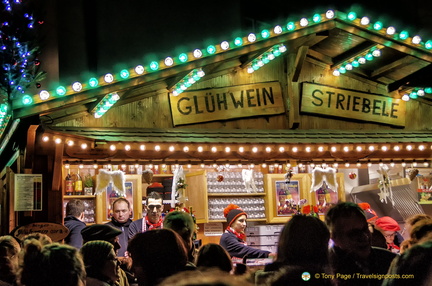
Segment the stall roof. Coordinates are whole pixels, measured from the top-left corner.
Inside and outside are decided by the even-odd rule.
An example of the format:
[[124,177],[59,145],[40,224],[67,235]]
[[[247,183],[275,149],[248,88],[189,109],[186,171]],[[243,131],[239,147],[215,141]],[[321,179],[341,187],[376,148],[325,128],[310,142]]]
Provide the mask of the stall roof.
[[[155,91],[165,88],[169,90],[193,69],[201,68],[206,72],[205,80],[247,68],[257,57],[276,45],[282,44],[286,46],[289,52],[297,53],[299,59],[303,55],[306,60],[330,69],[336,69],[374,50],[379,50],[382,55],[346,72],[344,76],[355,78],[364,82],[386,86],[389,92],[398,90],[400,94],[411,91],[416,87],[432,87],[432,79],[430,75],[432,68],[431,42],[403,34],[402,27],[397,27],[393,34],[391,27],[377,27],[374,19],[370,19],[369,23],[363,22],[364,18],[359,15],[354,19],[350,19],[350,14],[339,12],[330,10],[317,16],[311,14],[309,18],[295,19],[292,27],[287,23],[280,23],[280,26],[269,27],[268,34],[257,32],[255,42],[246,35],[242,39],[242,44],[236,45],[234,39],[228,40],[229,46],[226,50],[224,44],[214,43],[214,52],[205,48],[199,49],[203,56],[195,58],[192,51],[187,54],[188,58],[187,62],[181,62],[178,56],[172,58],[173,64],[166,63],[164,58],[159,61],[157,70],[152,71],[148,62],[145,66],[145,72],[139,76],[132,67],[128,70],[129,75],[124,79],[113,73],[115,79],[110,83],[105,83],[103,74],[99,79],[99,86],[92,88],[87,84],[88,79],[77,79],[82,85],[82,90],[74,92],[71,86],[66,86],[66,94],[59,96],[55,90],[50,91],[50,97],[44,101],[40,99],[39,94],[33,95],[33,105],[26,106],[17,98],[13,103],[13,117],[18,118],[39,115],[44,123],[53,125],[91,113],[99,101],[109,93],[117,92],[121,97],[116,106],[140,100],[154,95]],[[431,104],[432,94],[427,94],[416,99]],[[301,73],[301,64],[299,64],[297,74]]]

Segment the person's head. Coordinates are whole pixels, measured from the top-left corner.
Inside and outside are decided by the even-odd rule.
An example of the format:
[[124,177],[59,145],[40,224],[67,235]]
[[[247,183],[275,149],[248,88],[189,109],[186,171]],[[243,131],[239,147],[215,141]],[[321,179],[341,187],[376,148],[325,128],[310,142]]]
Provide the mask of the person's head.
[[0,236],[0,280],[6,282],[13,284],[15,281],[18,268],[19,265],[18,260],[18,255],[21,249],[20,245],[15,238],[9,235]]
[[184,269],[188,259],[187,251],[179,235],[170,229],[154,229],[145,232],[136,234],[128,243],[128,251],[133,261],[132,268],[138,280],[139,285],[153,286],[159,283],[161,279],[172,275]]
[[385,238],[387,243],[389,244],[393,243],[396,235],[400,228],[399,224],[392,218],[388,216],[385,216],[378,218],[375,223],[376,228],[382,233]]
[[211,269],[204,272],[196,271],[186,271],[180,272],[167,278],[162,281],[160,285],[167,286],[253,286],[257,284],[252,283],[247,275],[231,275],[226,272],[216,269]]
[[220,245],[215,243],[209,243],[200,247],[196,256],[195,261],[195,265],[200,268],[208,269],[213,268],[217,268],[222,271],[227,272],[231,272],[233,266],[231,258],[227,251]]
[[410,240],[412,244],[415,244],[420,243],[427,240],[432,240],[432,219],[423,219],[414,224],[411,229],[410,236]]
[[235,230],[235,231],[240,233],[244,232],[244,231],[246,227],[247,214],[238,206],[234,204],[229,204],[224,210],[224,215],[227,219],[228,227],[230,227]]
[[95,224],[84,227],[81,232],[82,237],[83,239],[83,243],[96,240],[103,240],[108,242],[112,244],[114,248],[115,253],[117,253],[117,250],[121,248],[119,241],[119,236],[122,232],[122,231],[111,226],[106,224]]
[[85,278],[86,274],[82,259],[77,249],[71,246],[57,243],[48,244],[44,246],[37,240],[32,240],[25,245],[21,254],[22,263],[22,267],[19,274],[19,279],[20,285],[33,286],[56,286],[60,285],[69,286],[81,286],[85,285]]
[[48,235],[40,233],[32,233],[28,234],[23,237],[21,242],[22,246],[26,246],[25,245],[28,241],[35,240],[39,241],[42,245],[47,245],[52,243],[52,240]]
[[89,277],[95,278],[109,283],[117,281],[119,278],[118,272],[116,255],[112,244],[106,241],[100,240],[93,240],[95,241],[90,241],[84,244],[80,250],[84,263],[87,275]]
[[417,214],[409,217],[405,220],[405,224],[404,231],[405,232],[408,234],[410,234],[412,227],[415,224],[419,221],[426,219],[432,219],[432,218],[430,215],[424,214]]
[[66,206],[66,215],[68,216],[70,215],[82,220],[84,216],[84,211],[85,207],[83,201],[78,199],[73,199],[69,201]]
[[126,198],[120,197],[115,200],[112,204],[112,215],[115,220],[120,223],[124,223],[128,221],[132,213],[131,206],[130,208],[130,203]]
[[148,218],[151,223],[158,223],[161,218],[162,213],[163,209],[163,201],[162,197],[159,193],[155,192],[151,192],[147,197],[146,200],[146,204],[147,214]]
[[371,233],[368,228],[368,224],[364,212],[357,204],[350,202],[341,202],[330,208],[326,214],[325,220],[330,232],[330,236],[333,241],[335,246],[348,253],[353,254],[360,258],[365,259],[371,254]]
[[186,212],[182,211],[174,211],[167,214],[165,218],[163,227],[175,231],[183,240],[187,249],[193,249],[193,244],[192,240],[195,230],[195,224],[190,214]]
[[305,266],[310,265],[316,265],[320,267],[325,266],[328,262],[328,245],[330,237],[330,233],[325,223],[316,217],[301,215],[294,215],[285,225],[279,237],[277,261],[287,265],[301,265]]

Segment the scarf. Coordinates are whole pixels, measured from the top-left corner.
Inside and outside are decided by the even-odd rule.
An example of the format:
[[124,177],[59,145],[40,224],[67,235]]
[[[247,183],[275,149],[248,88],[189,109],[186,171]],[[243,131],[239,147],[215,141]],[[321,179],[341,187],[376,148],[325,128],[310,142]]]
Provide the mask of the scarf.
[[387,243],[387,249],[394,253],[400,253],[400,247],[398,246],[394,243]]
[[242,243],[246,245],[246,235],[244,233],[240,233],[236,231],[231,227],[227,227],[226,231],[233,233],[236,237],[242,241]]
[[145,217],[146,226],[146,230],[158,229],[163,227],[163,220],[161,216],[159,220],[157,223],[153,223],[149,221],[148,216]]

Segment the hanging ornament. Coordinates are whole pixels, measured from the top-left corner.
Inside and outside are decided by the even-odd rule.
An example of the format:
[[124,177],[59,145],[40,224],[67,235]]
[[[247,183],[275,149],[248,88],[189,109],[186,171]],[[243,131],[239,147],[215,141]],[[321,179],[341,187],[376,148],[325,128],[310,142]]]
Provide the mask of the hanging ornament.
[[218,182],[222,182],[224,180],[224,176],[223,175],[219,175],[218,174],[217,179]]
[[291,179],[293,175],[293,173],[292,169],[288,169],[288,170],[284,177],[285,177],[285,182],[286,184],[290,183]]
[[394,207],[395,203],[394,204],[393,196],[390,179],[388,175],[388,169],[389,169],[387,165],[379,166],[379,170],[376,171],[380,174],[378,186],[380,191],[378,194],[379,198],[382,203],[387,203],[387,199],[389,199]]
[[356,179],[357,175],[356,173],[352,172],[350,172],[349,175],[348,175],[351,180],[352,180]]

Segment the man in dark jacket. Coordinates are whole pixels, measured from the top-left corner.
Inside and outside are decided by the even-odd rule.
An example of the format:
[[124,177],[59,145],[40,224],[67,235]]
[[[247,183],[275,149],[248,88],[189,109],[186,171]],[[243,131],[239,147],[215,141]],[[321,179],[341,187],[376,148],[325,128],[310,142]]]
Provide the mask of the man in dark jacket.
[[128,237],[129,227],[132,221],[130,218],[132,213],[131,207],[130,206],[130,202],[125,198],[122,197],[115,200],[112,205],[112,218],[110,222],[106,223],[107,224],[122,231],[122,234],[119,235],[119,242],[121,247],[118,251],[118,257],[124,257],[127,249],[128,243]]
[[64,220],[64,224],[69,230],[69,234],[65,239],[65,243],[80,249],[83,244],[83,242],[81,234],[81,230],[87,226],[83,221],[84,217],[84,204],[82,200],[72,199],[67,203],[66,208],[66,216]]

